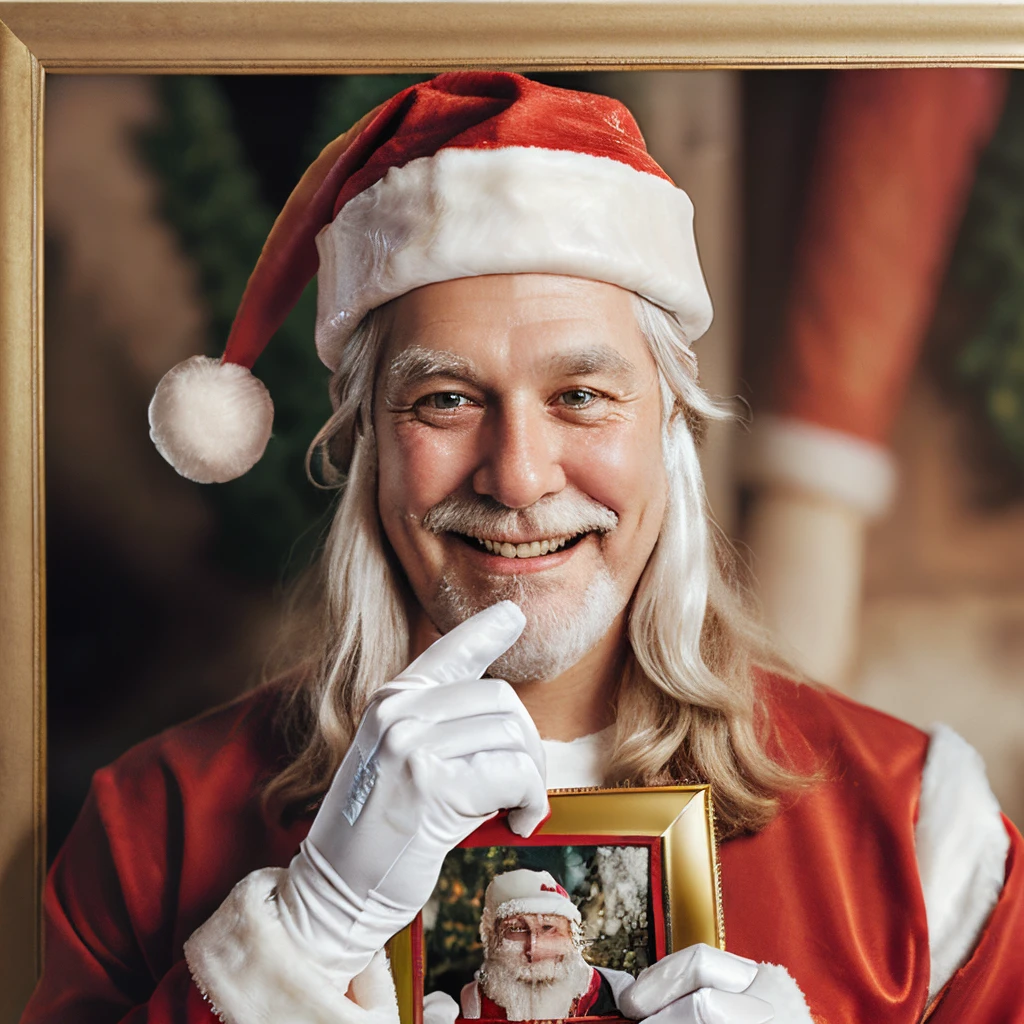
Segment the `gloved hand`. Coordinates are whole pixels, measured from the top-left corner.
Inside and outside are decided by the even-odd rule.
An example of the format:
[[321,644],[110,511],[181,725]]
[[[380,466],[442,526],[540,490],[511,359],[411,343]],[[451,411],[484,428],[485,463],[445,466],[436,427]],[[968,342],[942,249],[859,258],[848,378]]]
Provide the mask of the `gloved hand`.
[[307,836],[276,893],[283,924],[311,957],[343,978],[355,977],[386,942],[412,920],[432,894],[446,853],[500,809],[511,809],[509,824],[518,834],[528,837],[548,814],[543,747],[532,719],[508,682],[480,678],[489,665],[519,638],[526,619],[517,606],[507,600],[478,613],[438,640],[394,680],[380,690],[368,708]]
[[440,991],[435,991],[424,996],[423,1003],[423,1024],[455,1024],[456,1019],[461,1015],[459,1004],[448,994]]
[[702,944],[696,944],[671,954],[647,968],[618,997],[618,1007],[626,1017],[655,1024],[766,1024],[771,1021],[781,1024],[812,1024],[812,1019],[802,993],[794,980],[783,968],[770,964],[763,964]]

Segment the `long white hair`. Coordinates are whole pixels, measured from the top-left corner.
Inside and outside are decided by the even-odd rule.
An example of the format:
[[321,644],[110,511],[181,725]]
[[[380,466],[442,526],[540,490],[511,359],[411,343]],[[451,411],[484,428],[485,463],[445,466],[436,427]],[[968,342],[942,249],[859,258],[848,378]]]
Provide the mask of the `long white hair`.
[[[697,452],[697,439],[707,419],[725,419],[731,414],[707,396],[696,381],[695,361],[677,321],[655,305],[636,296],[635,317],[658,368],[663,398],[663,448],[668,481],[666,512],[660,535],[635,591],[629,613],[630,658],[618,689],[615,738],[606,783],[647,786],[675,782],[711,782],[719,829],[724,836],[761,827],[773,815],[781,792],[801,784],[801,779],[766,754],[758,729],[755,665],[781,666],[770,642],[748,609],[749,599],[732,568],[731,549],[719,538],[709,514]],[[330,463],[341,470],[339,504],[326,540],[315,583],[319,606],[314,645],[282,711],[295,758],[268,786],[266,800],[283,813],[310,808],[324,794],[375,691],[404,667],[409,657],[408,592],[401,569],[384,535],[377,508],[376,445],[372,427],[372,397],[386,320],[376,311],[368,315],[347,346],[331,387],[336,411],[315,439],[310,453],[328,452]]]

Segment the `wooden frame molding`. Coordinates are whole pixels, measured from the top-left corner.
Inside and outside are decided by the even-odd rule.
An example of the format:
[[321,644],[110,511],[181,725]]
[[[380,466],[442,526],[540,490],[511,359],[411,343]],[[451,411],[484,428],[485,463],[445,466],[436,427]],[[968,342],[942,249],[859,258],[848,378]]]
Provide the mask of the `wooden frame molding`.
[[0,23],[0,391],[0,909],[0,1021],[16,1020],[38,972],[41,949],[40,897],[45,865],[45,679],[43,440],[42,435],[42,115],[44,71],[30,50]]
[[41,957],[40,896],[45,860],[45,571],[43,431],[42,222],[43,102],[46,73],[161,72],[299,73],[414,70],[483,67],[586,70],[635,68],[930,65],[1024,66],[1024,4],[994,0],[869,0],[817,3],[788,0],[393,0],[83,0],[0,1],[0,545],[0,1022],[16,1020],[37,976]]
[[143,0],[26,0],[0,3],[0,18],[50,71],[236,71],[429,70],[481,66],[526,69],[714,66],[787,66],[905,64],[1015,64],[1024,59],[1024,5],[989,1],[847,2],[810,3],[787,0],[659,0],[510,0],[418,0],[250,0],[154,2]]

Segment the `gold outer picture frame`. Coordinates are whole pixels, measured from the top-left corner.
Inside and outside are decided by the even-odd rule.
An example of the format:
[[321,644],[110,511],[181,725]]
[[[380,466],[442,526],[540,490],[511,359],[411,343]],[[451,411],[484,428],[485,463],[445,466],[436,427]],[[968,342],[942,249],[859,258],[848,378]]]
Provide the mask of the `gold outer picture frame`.
[[[549,838],[557,845],[562,837],[648,837],[660,839],[666,917],[670,921],[668,950],[674,951],[699,942],[725,949],[725,937],[712,801],[709,786],[700,785],[619,789],[552,793],[550,800],[551,815],[532,838]],[[402,1024],[413,1024],[413,1008],[417,982],[411,925],[392,940],[389,950]]]
[[275,0],[153,0],[27,0],[0,4],[0,671],[0,1022],[15,1020],[33,986],[41,962],[40,895],[45,862],[45,543],[43,468],[42,178],[44,85],[46,73],[152,72],[157,73],[428,71],[472,67],[567,70],[704,67],[940,65],[1024,65],[1024,4],[994,0],[931,0],[796,2],[789,0],[718,0],[659,2],[648,0],[487,0],[394,2]]

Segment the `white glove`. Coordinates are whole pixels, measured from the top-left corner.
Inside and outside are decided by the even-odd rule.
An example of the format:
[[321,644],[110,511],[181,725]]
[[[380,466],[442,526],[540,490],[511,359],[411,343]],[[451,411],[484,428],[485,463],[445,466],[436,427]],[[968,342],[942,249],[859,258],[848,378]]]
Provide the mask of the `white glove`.
[[423,1024],[453,1024],[461,1014],[459,1005],[449,994],[439,991],[435,991],[424,996],[423,1003]]
[[671,954],[642,971],[618,998],[619,1009],[628,1018],[653,1024],[766,1024],[771,1021],[781,1024],[812,1024],[812,1018],[797,984],[783,968],[769,964],[763,964],[702,944],[697,944]]
[[380,690],[365,713],[352,743],[277,896],[284,926],[316,961],[347,979],[359,973],[386,941],[411,922],[432,894],[446,853],[501,809],[512,809],[508,823],[519,834],[528,837],[548,814],[543,747],[532,719],[508,682],[480,678],[489,665],[519,638],[526,619],[516,605],[507,600],[482,611],[439,639],[392,682]]

